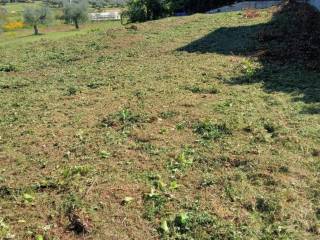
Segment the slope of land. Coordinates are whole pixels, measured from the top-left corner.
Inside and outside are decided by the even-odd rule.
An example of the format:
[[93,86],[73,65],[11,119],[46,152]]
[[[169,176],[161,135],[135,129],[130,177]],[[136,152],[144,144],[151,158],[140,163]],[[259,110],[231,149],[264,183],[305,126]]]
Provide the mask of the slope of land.
[[260,12],[255,18],[247,19],[239,12],[165,19],[137,25],[133,27],[98,28],[83,35],[53,39],[46,39],[0,48],[0,239],[14,235],[16,239],[33,239],[42,236],[49,239],[319,239],[320,207],[320,184],[319,180],[320,158],[319,74],[293,65],[262,64],[255,56],[257,33],[270,21],[272,13],[268,10]]

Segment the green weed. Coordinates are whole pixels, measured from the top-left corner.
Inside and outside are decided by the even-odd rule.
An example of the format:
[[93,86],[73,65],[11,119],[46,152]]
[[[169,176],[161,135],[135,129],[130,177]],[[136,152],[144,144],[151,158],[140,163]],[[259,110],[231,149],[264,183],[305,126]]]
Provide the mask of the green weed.
[[134,113],[134,112],[127,108],[125,108],[120,111],[116,113],[110,115],[102,120],[102,122],[103,126],[108,127],[120,127],[122,130],[126,128],[131,127],[139,123],[142,123],[146,121],[146,119],[139,114]]
[[67,91],[67,95],[69,96],[76,95],[77,91],[77,88],[72,86],[68,88]]
[[231,130],[225,125],[227,124],[215,124],[208,120],[204,121],[200,121],[194,125],[193,131],[201,136],[202,139],[207,140],[215,140],[224,137],[225,135],[229,135],[231,134]]
[[64,178],[69,178],[76,175],[83,176],[84,176],[91,172],[92,171],[92,167],[88,165],[77,165],[79,166],[75,166],[69,167],[63,170],[62,174]]
[[204,88],[199,86],[187,86],[186,85],[185,90],[187,90],[193,93],[208,94],[216,94],[220,92],[216,87],[212,86]]
[[165,111],[167,112],[162,112],[159,114],[161,118],[166,119],[172,118],[176,116],[178,113],[174,111]]
[[10,64],[0,64],[0,72],[12,72],[17,71],[17,69],[14,65]]
[[192,148],[187,147],[179,153],[175,158],[170,160],[169,164],[169,168],[172,172],[183,171],[187,169],[193,165],[195,152]]

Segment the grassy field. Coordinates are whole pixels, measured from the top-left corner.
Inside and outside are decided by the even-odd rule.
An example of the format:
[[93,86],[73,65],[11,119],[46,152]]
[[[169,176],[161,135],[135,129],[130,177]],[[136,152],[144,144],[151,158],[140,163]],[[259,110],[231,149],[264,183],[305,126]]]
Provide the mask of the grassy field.
[[[8,13],[8,20],[11,21],[23,21],[23,13],[24,9],[30,7],[35,7],[40,6],[44,3],[41,1],[35,1],[32,3],[7,3],[6,5],[0,6],[6,9]],[[57,7],[50,7],[51,11],[54,16],[61,15],[62,9]],[[99,11],[112,11],[119,10],[119,8],[107,8],[107,7],[102,10]],[[89,7],[88,11],[91,12],[97,12],[98,10],[91,7]]]
[[[53,21],[49,23],[51,24],[45,25],[40,24],[39,29],[42,37],[34,36],[33,34],[33,30],[32,26],[25,25],[22,29],[16,29],[8,31],[1,33],[0,42],[0,47],[5,47],[9,45],[16,46],[28,44],[40,40],[57,40],[64,37],[70,37],[72,36],[86,34],[91,31],[95,31],[103,27],[116,27],[120,26],[120,21],[97,22],[93,22],[89,21],[85,23],[80,25],[80,30],[76,30],[74,26],[69,24],[64,24],[63,20],[56,19],[56,17],[62,14],[62,8],[50,8],[53,15]],[[8,12],[7,22],[23,21],[23,12],[25,8],[29,7],[33,7],[40,6],[41,2],[36,2],[32,3],[10,3],[3,6]],[[105,8],[104,11],[115,11],[119,10],[119,8]],[[91,8],[87,11],[94,12],[98,10]]]
[[8,20],[11,21],[22,21],[23,19],[23,12],[25,8],[30,7],[40,6],[41,3],[39,2],[35,2],[33,3],[9,3],[5,5],[1,6],[2,7],[6,9],[8,13]]
[[[80,31],[75,29],[73,25],[68,24],[64,24],[64,21],[57,18],[62,15],[62,8],[52,7],[51,6],[50,10],[52,14],[52,21],[46,25],[40,24],[39,29],[40,33],[43,34],[40,39],[47,39],[56,40],[63,37],[72,36],[81,34],[85,34],[89,31],[95,30],[100,28],[101,26],[105,27],[106,23],[97,22],[93,22],[89,21],[84,24],[80,24]],[[39,40],[39,38],[33,36],[33,30],[32,26],[25,25],[22,29],[18,29],[8,30],[0,34],[0,46],[4,47],[8,45],[19,45]],[[32,7],[36,7],[42,4],[40,1],[36,1],[33,3],[9,3],[1,7],[6,9],[8,14],[7,17],[7,23],[14,22],[23,22],[23,12],[25,8]],[[111,27],[120,25],[119,21],[110,21],[106,24]],[[100,11],[120,11],[120,8],[106,8]],[[88,10],[90,13],[99,11],[90,7]]]
[[98,31],[102,28],[109,28],[118,27],[121,25],[119,21],[110,21],[106,22],[88,22],[80,26],[80,30],[76,30],[73,25],[63,24],[59,24],[51,26],[39,26],[40,36],[34,36],[32,28],[28,28],[11,31],[2,33],[0,39],[0,47],[4,48],[10,46],[11,48],[15,46],[18,47],[22,45],[26,45],[41,40],[57,40],[62,38],[76,36],[80,36],[84,34],[88,34],[90,32]]
[[261,11],[259,18],[247,19],[239,12],[163,19],[130,27],[100,25],[94,30],[59,38],[32,37],[32,42],[0,45],[0,238],[29,239],[77,239],[256,239],[320,239],[320,159],[319,74],[304,70],[294,65],[262,64],[254,56],[257,45],[256,34],[271,19],[271,11]]

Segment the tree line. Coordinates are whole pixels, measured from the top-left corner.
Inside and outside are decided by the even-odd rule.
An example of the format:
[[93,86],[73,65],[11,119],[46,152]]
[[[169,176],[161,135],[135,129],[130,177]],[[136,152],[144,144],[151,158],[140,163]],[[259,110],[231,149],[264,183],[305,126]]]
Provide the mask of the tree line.
[[151,20],[155,20],[161,18],[174,15],[179,13],[182,14],[189,14],[210,11],[208,10],[236,2],[233,0],[129,0],[127,3],[127,9],[125,14],[128,18],[130,22],[139,22]]
[[[69,23],[73,24],[79,30],[79,24],[86,21],[88,18],[88,12],[89,6],[96,9],[100,10],[106,7],[123,7],[129,0],[42,0],[42,4],[33,6],[26,7],[23,12],[23,19],[24,23],[33,27],[35,36],[39,34],[38,26],[41,24],[48,24],[52,22],[54,18],[58,18],[65,21],[65,23]],[[6,21],[6,18],[8,14],[4,8],[0,6],[0,34]],[[35,2],[32,0],[0,0],[0,5],[5,5],[9,3],[16,2]],[[54,8],[58,8],[62,9],[63,14],[60,16],[53,16],[52,9]]]
[[[79,24],[87,20],[88,14],[88,2],[85,0],[65,0],[62,4],[63,12],[62,18],[64,19],[65,23],[69,23],[74,24],[76,29],[79,29]],[[38,7],[28,7],[25,9],[23,14],[24,22],[34,27],[34,35],[39,35],[38,26],[40,24],[46,24],[52,22],[52,14],[48,5],[43,5]]]
[[[229,4],[234,2],[234,0],[88,0],[43,0],[43,4],[40,6],[26,8],[23,14],[24,22],[33,27],[35,36],[39,34],[38,25],[50,23],[53,18],[51,12],[50,8],[55,7],[63,8],[63,15],[60,17],[67,23],[74,24],[77,29],[79,29],[79,24],[87,20],[88,16],[88,6],[90,5],[97,8],[102,8],[110,4],[125,5],[125,10],[123,11],[122,18],[126,18],[128,22],[140,22],[159,19],[165,17],[172,16],[178,14],[190,14],[198,12],[205,12],[218,7]],[[0,28],[4,21],[0,16]],[[1,12],[1,15],[4,16],[5,12]],[[7,0],[0,0],[1,1],[9,1]]]

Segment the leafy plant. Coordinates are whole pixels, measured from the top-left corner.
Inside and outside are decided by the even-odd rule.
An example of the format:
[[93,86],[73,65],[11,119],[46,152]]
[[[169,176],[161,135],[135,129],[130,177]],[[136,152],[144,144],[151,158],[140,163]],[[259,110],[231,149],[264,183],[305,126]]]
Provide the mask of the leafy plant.
[[44,237],[43,236],[38,234],[37,236],[36,234],[35,240],[44,240]]
[[175,226],[179,227],[181,229],[186,228],[187,224],[188,224],[189,218],[188,214],[184,212],[182,212],[176,216],[175,219]]
[[88,174],[91,171],[92,167],[88,165],[79,165],[77,166],[73,166],[65,169],[62,174],[65,177],[63,178],[68,178],[73,176],[76,175],[84,176]]
[[191,148],[186,147],[186,148],[177,155],[174,159],[170,161],[169,168],[174,172],[181,170],[185,170],[191,166],[192,166],[194,159],[194,150]]
[[168,119],[173,117],[177,115],[178,113],[174,111],[164,111],[166,112],[161,112],[160,115],[160,117],[164,119]]
[[76,95],[77,91],[77,88],[72,86],[71,86],[67,89],[67,93],[69,96]]
[[10,64],[0,64],[0,72],[10,72],[17,71],[17,69],[14,65]]
[[170,230],[168,226],[168,222],[166,220],[162,220],[161,223],[160,229],[163,234],[167,234],[171,231]]
[[152,188],[150,193],[144,195],[144,203],[145,209],[144,218],[151,220],[157,216],[163,209],[167,201],[167,196],[166,198],[163,194],[156,192],[157,191],[153,188]]
[[104,150],[100,151],[100,157],[104,159],[108,158],[111,154],[108,152]]
[[125,108],[121,110],[120,111],[110,115],[102,120],[102,124],[107,127],[119,127],[123,130],[128,127],[132,126],[145,121],[145,119],[139,114],[134,113],[134,112],[127,108]]
[[186,86],[185,89],[193,93],[211,94],[215,94],[219,93],[219,91],[216,87],[212,86],[207,88],[204,88],[196,85],[194,86]]
[[30,195],[32,194],[26,193],[24,195],[23,193],[23,198],[26,202],[30,203],[34,200],[34,196]]
[[242,64],[242,71],[248,79],[250,79],[256,74],[256,70],[254,65],[252,61],[248,60],[245,60]]
[[3,218],[0,218],[0,239],[7,239],[5,238],[9,237],[10,233],[10,229],[8,224],[6,224]]
[[256,200],[256,208],[259,212],[264,213],[274,214],[275,212],[279,211],[280,207],[277,203],[277,202],[262,197],[258,197]]
[[225,125],[227,124],[215,124],[210,121],[206,120],[207,121],[201,121],[195,124],[193,129],[195,133],[199,134],[203,139],[208,140],[215,140],[221,138],[226,135],[230,135],[231,134],[231,130]]

